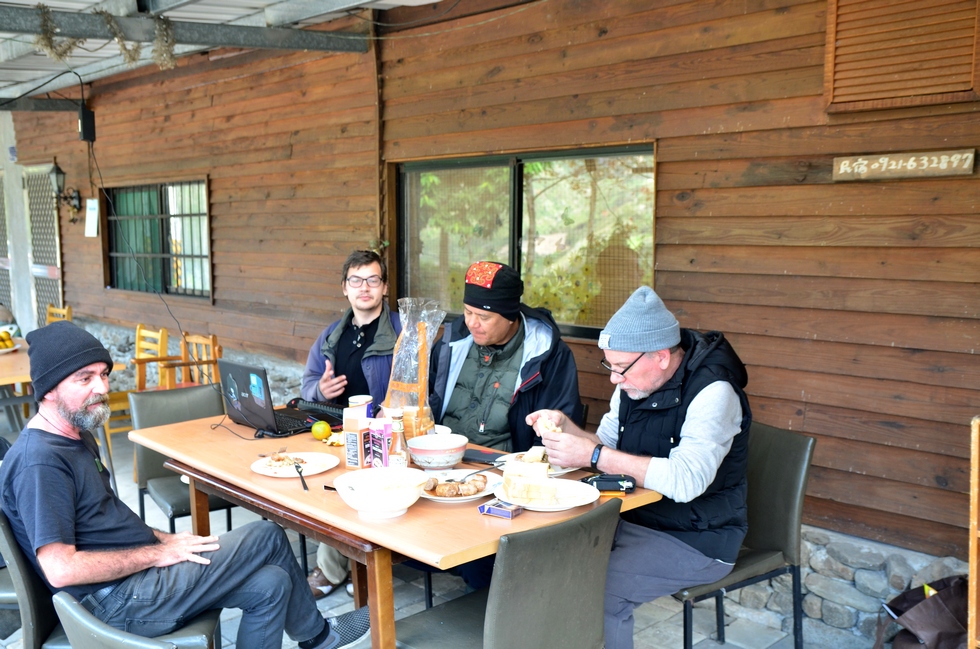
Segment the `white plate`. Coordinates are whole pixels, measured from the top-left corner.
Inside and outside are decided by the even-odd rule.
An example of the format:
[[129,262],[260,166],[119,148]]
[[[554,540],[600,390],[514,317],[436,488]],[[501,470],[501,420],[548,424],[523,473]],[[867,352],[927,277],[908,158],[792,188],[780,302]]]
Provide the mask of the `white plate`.
[[[479,493],[471,496],[453,497],[440,497],[426,493],[423,489],[421,493],[421,497],[432,501],[452,503],[470,502],[485,497],[493,495],[495,490],[503,484],[503,477],[497,474],[487,471],[481,474],[487,476],[487,487]],[[474,472],[469,469],[456,469],[454,470],[430,470],[426,471],[427,475],[443,481],[450,478],[455,479],[459,479]]]
[[[549,468],[549,477],[557,477],[580,469],[576,467],[567,468],[558,466],[551,464]],[[500,457],[497,461],[497,463],[502,465],[509,461],[513,458],[516,459],[524,455],[524,453],[512,453]]]
[[[284,453],[292,458],[299,458],[304,460],[302,466],[304,478],[328,471],[339,464],[339,458],[331,454],[311,452]],[[251,470],[265,476],[281,478],[298,478],[298,473],[293,465],[281,467],[270,467],[267,463],[270,458],[260,458],[251,464]]]
[[[600,492],[592,485],[573,480],[555,480],[558,491],[556,495],[558,504],[549,506],[521,505],[525,510],[541,512],[557,512],[589,504],[596,501],[600,496]],[[499,488],[495,491],[494,496],[506,502],[513,502],[508,497],[502,483]]]
[[15,346],[11,348],[8,348],[0,349],[0,355],[1,355],[14,352],[21,348],[22,344],[15,344]]

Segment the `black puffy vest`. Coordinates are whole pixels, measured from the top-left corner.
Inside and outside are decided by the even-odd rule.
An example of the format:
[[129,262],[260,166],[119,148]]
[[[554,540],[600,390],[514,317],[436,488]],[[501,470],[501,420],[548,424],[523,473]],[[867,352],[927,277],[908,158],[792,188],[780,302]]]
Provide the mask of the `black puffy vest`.
[[747,373],[742,362],[720,332],[701,333],[691,330],[681,329],[681,344],[686,353],[683,363],[672,378],[656,392],[642,401],[635,401],[621,393],[619,420],[620,427],[618,449],[631,454],[663,458],[680,442],[680,430],[691,402],[709,383],[721,380],[731,384],[739,398],[743,414],[740,433],[735,436],[730,450],[722,462],[714,479],[705,492],[690,502],[680,503],[668,498],[622,514],[624,520],[669,534],[700,551],[706,556],[728,562],[734,562],[747,530],[746,477],[748,441],[751,412],[743,389],[747,383]]

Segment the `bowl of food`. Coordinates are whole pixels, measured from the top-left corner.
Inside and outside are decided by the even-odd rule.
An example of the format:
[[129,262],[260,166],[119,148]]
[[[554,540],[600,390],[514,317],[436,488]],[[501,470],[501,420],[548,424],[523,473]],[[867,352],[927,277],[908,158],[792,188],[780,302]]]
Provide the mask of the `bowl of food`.
[[406,513],[407,509],[418,500],[428,477],[424,472],[418,469],[398,467],[379,467],[346,472],[334,479],[334,488],[346,504],[357,511],[360,517],[368,519],[384,519],[396,517]]
[[424,469],[446,469],[458,464],[462,459],[468,440],[466,436],[459,434],[435,434],[416,436],[407,441],[412,460],[416,465]]

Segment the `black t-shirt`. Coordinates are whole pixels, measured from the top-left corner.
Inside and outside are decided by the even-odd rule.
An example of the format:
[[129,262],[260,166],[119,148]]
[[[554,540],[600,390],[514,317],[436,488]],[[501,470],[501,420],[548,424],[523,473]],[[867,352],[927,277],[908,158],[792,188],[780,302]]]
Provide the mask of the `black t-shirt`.
[[[27,427],[7,453],[0,468],[0,498],[19,544],[39,574],[43,575],[37,562],[36,551],[42,546],[56,542],[74,545],[80,551],[109,550],[141,546],[158,542],[154,533],[127,505],[117,498],[111,490],[108,471],[93,453],[96,444],[90,433],[82,432],[85,442]],[[79,600],[111,582],[69,586],[63,589]]]
[[347,383],[344,393],[335,401],[346,405],[350,396],[370,394],[368,383],[363,371],[362,362],[365,350],[373,343],[378,327],[380,317],[363,326],[358,326],[352,322],[342,332],[335,351],[336,357],[334,372],[335,376],[346,375]]

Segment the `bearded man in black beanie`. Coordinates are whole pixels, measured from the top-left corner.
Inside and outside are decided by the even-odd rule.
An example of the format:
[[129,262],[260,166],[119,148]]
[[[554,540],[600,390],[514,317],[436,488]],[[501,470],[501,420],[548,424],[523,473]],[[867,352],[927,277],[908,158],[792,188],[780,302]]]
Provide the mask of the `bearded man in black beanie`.
[[558,410],[581,425],[582,411],[574,358],[549,311],[529,307],[520,302],[525,287],[519,275],[512,267],[496,262],[480,261],[470,265],[465,277],[463,315],[446,327],[442,338],[433,348],[429,404],[436,422],[450,426],[454,432],[466,435],[471,442],[508,452],[527,451],[536,441],[535,431],[524,421],[527,415],[539,409]]
[[220,536],[199,536],[188,533],[169,534],[150,528],[111,491],[108,471],[101,463],[91,430],[105,423],[110,413],[107,405],[108,379],[113,363],[108,351],[95,337],[68,321],[58,321],[28,334],[31,377],[38,409],[5,457],[0,472],[0,501],[21,549],[53,593],[65,590],[104,623],[146,637],[169,633],[206,610],[239,607],[243,612],[237,638],[238,648],[281,648],[283,630],[304,649],[338,649],[349,646],[370,632],[367,607],[327,620],[323,619],[282,529],[269,521],[251,523]]

